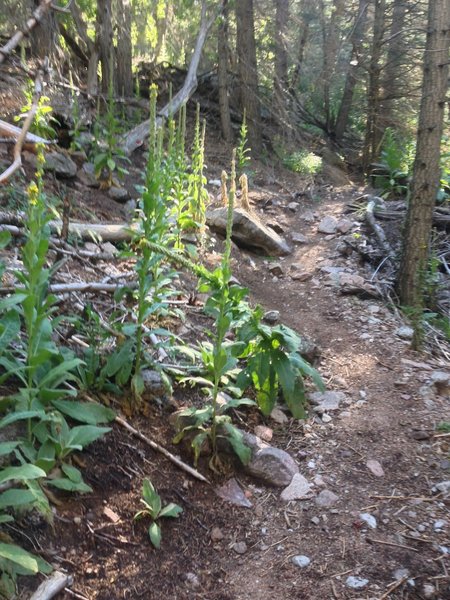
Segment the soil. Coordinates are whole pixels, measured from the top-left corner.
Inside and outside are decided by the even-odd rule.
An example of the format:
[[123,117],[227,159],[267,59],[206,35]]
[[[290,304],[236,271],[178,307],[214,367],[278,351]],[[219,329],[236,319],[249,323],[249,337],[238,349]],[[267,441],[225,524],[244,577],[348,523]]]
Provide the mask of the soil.
[[[330,390],[344,391],[346,400],[339,410],[323,420],[311,410],[305,422],[289,419],[281,425],[255,411],[237,413],[240,425],[250,430],[262,423],[273,429],[272,445],[285,450],[297,461],[301,472],[314,486],[315,498],[283,504],[279,489],[267,487],[231,465],[219,476],[208,470],[206,461],[198,467],[212,484],[198,482],[115,423],[110,434],[88,447],[78,458],[85,480],[95,492],[77,498],[58,496],[53,528],[34,516],[24,518],[12,536],[73,577],[73,584],[58,596],[61,600],[153,599],[257,600],[392,599],[450,598],[449,551],[449,500],[432,486],[450,478],[449,437],[437,431],[437,424],[449,418],[449,398],[432,392],[427,383],[433,371],[449,368],[441,354],[415,354],[396,331],[404,324],[399,313],[380,298],[365,299],[342,294],[327,266],[348,268],[370,280],[374,267],[336,253],[340,235],[325,235],[316,230],[322,216],[344,217],[347,204],[363,192],[354,184],[338,188],[319,181],[312,192],[303,194],[294,213],[288,206],[298,192],[306,192],[306,182],[294,174],[256,164],[250,198],[255,212],[264,222],[276,222],[288,240],[293,232],[305,234],[310,242],[293,246],[293,254],[279,261],[283,274],[275,278],[270,272],[275,260],[233,247],[233,273],[239,281],[249,287],[252,300],[268,310],[279,310],[281,322],[316,341],[322,352],[316,365]],[[156,551],[150,544],[145,521],[132,521],[139,508],[142,479],[148,477],[166,502],[176,502],[184,509],[180,518],[162,521],[162,548]],[[153,402],[146,405],[144,414],[127,417],[135,428],[192,464],[191,455],[171,443],[173,432],[168,421],[173,405]],[[73,194],[77,217],[94,215],[100,220],[122,220],[124,207],[111,201],[105,193],[68,184],[68,192]],[[214,490],[231,477],[235,477],[253,506],[242,509],[220,499]],[[223,145],[210,143],[208,178],[214,180],[228,161],[229,152]],[[73,263],[68,273],[94,280],[105,264]],[[196,310],[188,310],[185,328],[196,336],[203,324]],[[194,392],[176,388],[173,403],[181,406],[200,399]],[[338,498],[331,507],[318,507],[315,497],[323,488],[332,491]],[[349,588],[347,578],[351,575],[368,581],[359,589]],[[142,165],[141,155],[131,167],[130,190]],[[295,565],[291,558],[305,554],[311,561],[304,569]],[[376,518],[376,529],[371,529],[360,516],[364,512]],[[377,461],[383,470],[374,475],[366,461]],[[396,583],[396,570],[407,569],[408,578]],[[92,299],[108,307],[109,296]],[[291,277],[298,270],[305,274],[302,282]],[[30,590],[37,586],[36,578],[24,584]]]

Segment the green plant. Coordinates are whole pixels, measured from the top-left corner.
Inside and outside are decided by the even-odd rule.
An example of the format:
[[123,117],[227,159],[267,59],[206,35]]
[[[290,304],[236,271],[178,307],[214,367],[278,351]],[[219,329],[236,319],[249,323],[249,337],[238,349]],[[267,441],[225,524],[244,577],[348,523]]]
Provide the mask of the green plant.
[[201,230],[205,227],[206,211],[206,205],[209,199],[208,193],[206,189],[206,179],[204,175],[204,153],[206,125],[205,120],[200,126],[200,107],[197,103],[195,131],[192,153],[191,166],[192,172],[189,178],[189,214],[194,226]]
[[135,520],[148,517],[152,520],[148,530],[149,537],[151,542],[155,548],[159,549],[161,544],[161,528],[158,522],[161,518],[178,518],[183,509],[178,505],[174,503],[170,503],[163,507],[161,498],[152,484],[148,479],[144,479],[142,487],[142,497],[139,501],[144,505],[144,509],[138,511],[134,517]]
[[239,139],[236,151],[236,169],[238,176],[242,175],[249,164],[251,160],[250,155],[251,150],[248,146],[248,129],[246,117],[246,112],[244,108],[244,114],[239,133]]
[[257,403],[264,415],[269,415],[273,408],[281,391],[284,400],[295,418],[304,418],[306,402],[304,382],[305,377],[311,378],[319,390],[323,390],[324,386],[319,374],[301,355],[298,350],[301,346],[301,338],[291,329],[284,325],[272,327],[261,324],[262,310],[258,308],[251,313],[250,318],[245,321],[237,332],[238,339],[245,343],[245,350],[241,357],[247,359],[247,365],[237,377],[236,383],[243,391],[252,385],[257,391]]
[[69,83],[71,87],[71,113],[72,127],[69,131],[71,141],[70,146],[71,151],[83,151],[83,146],[80,142],[80,137],[85,128],[84,127],[82,121],[79,101],[78,96],[79,92],[77,92],[73,85],[72,71],[69,72]]
[[381,189],[381,196],[385,198],[406,194],[408,190],[409,181],[409,174],[412,163],[412,151],[413,147],[411,143],[404,143],[400,142],[392,128],[386,128],[383,137],[381,145],[380,161],[376,163],[372,164],[372,177],[375,186]]
[[[43,95],[39,98],[37,108],[33,122],[30,128],[30,131],[44,138],[53,139],[56,137],[56,132],[50,123],[55,123],[56,121],[51,115],[53,108],[48,104],[50,100],[47,96]],[[29,81],[27,88],[24,92],[26,103],[20,110],[20,114],[13,119],[18,122],[25,118],[32,107],[34,92],[34,85],[32,81]]]
[[437,430],[444,433],[450,433],[450,422],[446,421],[443,421],[439,423],[437,427]]
[[322,158],[312,152],[309,152],[305,150],[301,150],[291,154],[283,159],[284,165],[291,170],[302,175],[308,176],[314,176],[321,172],[322,166]]

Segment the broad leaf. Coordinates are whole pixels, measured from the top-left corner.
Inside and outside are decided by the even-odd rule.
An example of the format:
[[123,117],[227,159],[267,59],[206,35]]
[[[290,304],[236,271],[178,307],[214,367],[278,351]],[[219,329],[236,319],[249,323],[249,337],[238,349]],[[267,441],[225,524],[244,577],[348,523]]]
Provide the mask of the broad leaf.
[[47,480],[47,483],[52,486],[62,490],[71,492],[88,493],[92,493],[92,488],[84,482],[80,482],[76,483],[67,478],[59,478],[57,479]]
[[182,507],[174,503],[170,503],[163,508],[162,509],[159,514],[159,518],[166,517],[177,518],[183,511]]
[[160,549],[161,541],[161,530],[159,526],[156,522],[155,522],[150,525],[148,531],[151,542],[155,548]]
[[230,423],[225,422],[221,425],[227,433],[227,437],[234,451],[244,465],[248,464],[250,462],[252,453],[250,448],[246,446],[243,440],[242,432],[238,430],[235,426]]
[[4,558],[20,566],[31,574],[35,574],[39,572],[39,567],[37,559],[32,555],[17,545],[11,544],[0,543],[0,557]]
[[11,466],[4,469],[0,471],[0,483],[12,480],[30,480],[45,477],[46,475],[45,471],[33,465],[29,464],[25,464],[20,466]]
[[17,489],[13,488],[5,491],[0,496],[0,511],[7,507],[11,507],[15,508],[26,505],[30,505],[34,503],[35,497],[31,491],[22,489]]
[[92,426],[93,425],[84,425],[82,426],[78,426],[71,429],[68,443],[67,444],[68,447],[79,447],[83,448],[94,441],[111,431],[111,428]]
[[85,403],[76,401],[60,400],[53,400],[52,403],[59,411],[75,420],[91,425],[95,425],[112,421],[116,416],[113,410],[101,404],[92,402]]

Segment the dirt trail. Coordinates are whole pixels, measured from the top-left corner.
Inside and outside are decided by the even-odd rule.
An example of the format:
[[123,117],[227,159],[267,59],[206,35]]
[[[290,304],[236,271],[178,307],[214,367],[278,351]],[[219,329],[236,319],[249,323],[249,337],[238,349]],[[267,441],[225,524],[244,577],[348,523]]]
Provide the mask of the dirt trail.
[[[408,342],[399,338],[396,332],[403,322],[380,301],[341,295],[333,275],[320,270],[324,267],[341,267],[364,274],[364,268],[336,253],[335,248],[339,236],[327,236],[317,232],[317,223],[326,215],[342,218],[345,205],[357,190],[346,190],[341,194],[330,196],[312,208],[316,218],[310,223],[301,218],[310,207],[303,207],[287,219],[289,230],[307,235],[311,242],[297,247],[294,254],[281,262],[284,275],[275,282],[262,258],[254,258],[254,268],[242,267],[238,273],[240,280],[250,287],[253,298],[267,309],[279,309],[282,322],[313,337],[323,349],[320,368],[329,389],[343,391],[346,399],[339,410],[330,414],[331,419],[312,418],[303,426],[295,422],[275,427],[274,445],[285,448],[298,460],[301,473],[315,483],[316,494],[325,488],[337,495],[337,501],[328,507],[319,507],[314,499],[282,504],[278,491],[254,490],[254,512],[248,514],[248,529],[238,538],[246,541],[250,550],[227,566],[228,581],[234,590],[234,600],[268,600],[344,598],[450,598],[450,580],[448,576],[449,538],[449,504],[442,494],[432,495],[433,484],[449,479],[448,438],[432,438],[436,423],[449,418],[449,398],[435,395],[430,387],[421,388],[429,379],[433,369],[443,368],[439,363],[411,353]],[[313,277],[302,282],[290,280],[293,264]],[[302,569],[291,562],[295,555],[306,555],[310,560],[310,565]],[[366,466],[369,460],[378,461],[383,471],[377,476]],[[407,575],[410,580],[395,587],[396,579]],[[368,526],[361,514],[371,515],[370,523],[376,530]],[[413,366],[404,359],[422,364]]]

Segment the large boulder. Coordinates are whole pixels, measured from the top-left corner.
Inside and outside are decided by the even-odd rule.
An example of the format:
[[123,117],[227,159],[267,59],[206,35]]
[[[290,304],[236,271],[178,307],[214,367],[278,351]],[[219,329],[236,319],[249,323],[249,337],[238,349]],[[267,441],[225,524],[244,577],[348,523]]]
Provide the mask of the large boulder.
[[44,170],[52,172],[59,178],[74,178],[77,173],[77,166],[68,155],[59,152],[49,152],[45,156]]
[[[251,214],[240,208],[235,208],[233,215],[233,223],[232,240],[239,246],[262,251],[266,254],[271,255],[282,256],[290,254],[291,250],[288,244],[276,232],[262,224],[255,215]],[[211,230],[225,235],[227,220],[227,213],[228,209],[224,207],[209,209],[206,214],[206,222]]]

